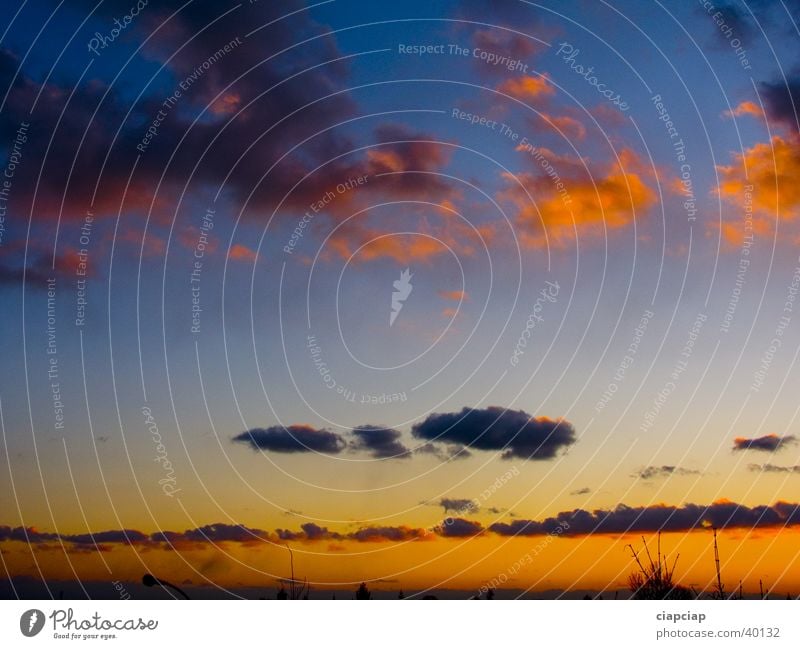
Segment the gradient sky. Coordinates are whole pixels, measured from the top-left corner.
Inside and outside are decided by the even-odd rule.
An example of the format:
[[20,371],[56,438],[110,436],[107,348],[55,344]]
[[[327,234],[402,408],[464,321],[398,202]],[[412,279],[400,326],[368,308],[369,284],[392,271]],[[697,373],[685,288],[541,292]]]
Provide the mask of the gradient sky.
[[[285,541],[295,550],[295,569],[322,590],[372,580],[376,589],[477,588],[505,574],[502,587],[534,591],[625,588],[632,563],[624,545],[664,529],[663,547],[682,554],[676,577],[703,589],[714,580],[710,526],[718,527],[726,581],[756,591],[759,579],[782,593],[800,590],[798,395],[800,244],[798,2],[360,2],[144,3],[35,1],[11,6],[0,25],[0,329],[2,444],[0,546],[12,597],[15,580],[136,581],[145,570],[197,586],[271,588],[288,573]],[[413,288],[390,327],[393,285],[408,268]]]

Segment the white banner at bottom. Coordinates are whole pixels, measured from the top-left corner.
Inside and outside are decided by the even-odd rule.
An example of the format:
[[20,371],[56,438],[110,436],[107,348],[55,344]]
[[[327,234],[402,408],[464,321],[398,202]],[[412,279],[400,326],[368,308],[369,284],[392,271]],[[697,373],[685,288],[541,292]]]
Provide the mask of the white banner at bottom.
[[366,643],[384,648],[422,646],[488,647],[509,644],[525,647],[566,645],[570,647],[591,646],[622,648],[691,645],[698,640],[705,646],[800,647],[800,602],[793,600],[747,601],[562,601],[542,600],[486,601],[254,601],[208,600],[190,601],[95,601],[9,600],[0,602],[0,642],[3,647],[70,647],[74,646],[151,647],[184,646],[187,641],[201,641],[204,648],[239,641],[248,645],[341,648],[353,649]]

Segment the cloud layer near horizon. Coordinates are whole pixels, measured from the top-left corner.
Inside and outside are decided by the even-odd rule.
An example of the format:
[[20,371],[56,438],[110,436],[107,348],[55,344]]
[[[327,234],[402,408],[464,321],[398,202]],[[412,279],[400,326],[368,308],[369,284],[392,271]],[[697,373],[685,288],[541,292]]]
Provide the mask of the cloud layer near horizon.
[[245,545],[326,541],[379,542],[397,542],[431,540],[437,537],[450,538],[464,538],[487,534],[502,536],[539,536],[553,534],[568,536],[668,532],[686,532],[711,528],[724,529],[778,529],[800,525],[800,503],[779,502],[751,507],[724,500],[707,505],[686,504],[681,506],[655,505],[633,507],[622,504],[610,510],[592,510],[574,509],[540,520],[515,519],[508,523],[497,522],[487,525],[462,518],[450,518],[430,528],[406,525],[388,526],[362,526],[353,531],[335,531],[308,521],[295,531],[279,528],[272,532],[246,526],[217,523],[179,532],[163,531],[147,534],[137,530],[109,530],[91,533],[67,534],[39,531],[32,527],[0,526],[0,542],[19,542],[45,549],[55,549],[63,545],[67,551],[109,551],[116,545],[140,546],[164,549],[200,549],[207,544],[236,543]]

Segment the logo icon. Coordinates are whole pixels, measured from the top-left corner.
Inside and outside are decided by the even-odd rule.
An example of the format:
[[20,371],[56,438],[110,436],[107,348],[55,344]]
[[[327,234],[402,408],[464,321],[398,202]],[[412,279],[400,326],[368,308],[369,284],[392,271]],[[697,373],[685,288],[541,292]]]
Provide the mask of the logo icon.
[[392,282],[395,290],[392,295],[391,311],[389,321],[390,326],[392,326],[403,306],[403,304],[409,296],[413,288],[410,280],[413,276],[408,268],[400,273],[400,279]]
[[20,629],[23,635],[27,637],[32,637],[37,635],[42,629],[45,623],[45,615],[41,610],[35,609],[30,609],[22,614],[20,621]]

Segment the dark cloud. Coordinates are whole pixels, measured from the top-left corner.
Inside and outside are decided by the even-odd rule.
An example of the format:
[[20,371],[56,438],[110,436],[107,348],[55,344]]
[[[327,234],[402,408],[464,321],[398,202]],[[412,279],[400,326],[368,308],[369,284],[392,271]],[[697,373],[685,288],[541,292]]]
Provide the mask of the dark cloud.
[[733,450],[754,450],[771,452],[775,452],[786,446],[796,443],[797,439],[793,435],[783,436],[779,436],[775,434],[770,434],[761,437],[755,438],[735,437],[733,445]]
[[436,533],[444,537],[468,537],[477,535],[483,532],[484,528],[479,522],[471,521],[461,518],[448,518],[435,528]]
[[585,495],[591,493],[591,489],[587,487],[584,487],[570,492],[570,495],[573,496]]
[[136,530],[111,530],[92,533],[71,535],[61,535],[61,540],[67,542],[79,545],[110,544],[125,544],[130,545],[147,543],[150,539],[150,537]]
[[[730,40],[737,39],[745,46],[750,45],[756,32],[756,25],[746,8],[733,2],[719,2],[714,5],[714,10],[710,16],[705,8],[701,6],[697,7],[697,12],[706,17],[714,31],[716,40],[720,46],[730,48]],[[712,16],[718,13],[718,18],[724,25],[718,25]],[[732,30],[730,34],[727,33],[728,29]],[[723,26],[726,31],[721,30]],[[751,4],[756,4],[751,0]]]
[[651,480],[655,478],[663,478],[675,475],[701,475],[700,470],[693,470],[675,466],[666,465],[660,466],[650,466],[642,468],[631,476],[639,478],[643,480]]
[[322,527],[312,522],[301,525],[301,531],[297,532],[281,529],[276,530],[277,537],[284,541],[290,540],[293,541],[302,540],[306,541],[327,540],[340,540],[343,538],[341,534],[335,532],[331,532],[327,527]]
[[421,528],[415,528],[404,526],[384,526],[382,527],[366,527],[358,530],[347,535],[347,539],[363,542],[375,542],[390,541],[399,542],[426,538],[430,536],[429,532]]
[[44,263],[29,263],[27,269],[20,266],[9,264],[5,259],[0,264],[0,285],[19,286],[22,282],[23,278],[34,287],[43,288],[47,286],[48,280],[55,276],[49,272],[49,266]]
[[792,127],[796,130],[800,121],[800,72],[796,72],[787,77],[785,81],[781,79],[770,82],[763,82],[759,85],[763,96],[768,117]]
[[[253,196],[256,210],[275,203],[305,174],[349,146],[345,140],[325,129],[355,114],[355,106],[346,92],[321,99],[343,88],[349,72],[345,62],[323,63],[341,56],[333,37],[304,10],[244,38],[254,27],[303,7],[292,0],[280,3],[262,2],[241,6],[206,29],[212,20],[236,4],[167,2],[151,3],[135,20],[126,33],[148,38],[141,57],[165,63],[165,71],[149,88],[111,87],[96,78],[77,87],[48,80],[45,86],[20,67],[20,58],[6,50],[0,54],[0,86],[10,90],[0,121],[0,138],[9,142],[39,97],[15,187],[15,200],[31,199],[39,168],[43,170],[36,200],[40,213],[59,210],[63,196],[65,216],[84,215],[96,185],[95,213],[116,211],[138,152],[136,147],[172,91],[237,37],[242,42],[202,70],[202,76],[183,91],[177,106],[169,109],[137,166],[125,199],[125,209],[149,207],[153,190],[164,173],[162,202],[186,184],[188,173],[198,164],[191,189],[219,183],[233,170],[227,187],[240,202],[259,184],[261,177],[286,151],[307,138],[313,138],[283,164],[279,164]],[[102,2],[94,15],[107,22],[126,13],[130,7],[123,2]],[[68,4],[71,10],[86,14],[98,3],[77,0]],[[308,41],[285,56],[269,57],[302,40]],[[143,98],[129,110],[127,96],[134,96],[144,89]],[[309,197],[301,195],[295,204],[307,206]],[[140,83],[128,75],[126,84]],[[204,108],[204,119],[193,121]],[[271,128],[268,137],[255,138]],[[208,154],[198,161],[198,151]]]
[[352,432],[357,439],[351,443],[351,449],[367,451],[375,458],[409,457],[409,449],[399,441],[402,433],[390,428],[368,424],[355,427]]
[[25,247],[18,240],[5,248],[3,258],[0,262],[0,285],[21,285],[23,278],[31,288],[46,288],[50,280],[68,280],[74,278],[78,262],[78,255],[76,251],[64,248],[54,256],[52,250],[45,252],[39,242],[33,241],[29,242],[27,253],[27,265],[25,265]]
[[16,541],[34,544],[59,540],[59,535],[52,533],[46,533],[40,532],[32,527],[20,527],[0,526],[0,541]]
[[342,451],[346,445],[345,441],[340,435],[324,429],[316,429],[310,426],[302,425],[291,425],[287,427],[275,426],[267,428],[257,428],[246,431],[234,437],[232,441],[246,443],[255,449],[284,453],[312,452],[336,454]]
[[[325,196],[331,185],[359,176],[369,176],[369,184],[336,200],[314,226],[319,229],[363,206],[394,198],[455,200],[459,192],[436,172],[448,163],[452,149],[433,136],[398,124],[382,124],[358,137],[375,145],[366,151],[346,154],[364,142],[355,143],[336,126],[358,115],[358,108],[348,92],[349,66],[342,57],[330,28],[315,21],[299,1],[243,3],[150,2],[120,38],[146,42],[134,65],[153,66],[163,62],[165,67],[146,89],[146,76],[124,75],[114,87],[99,78],[77,85],[53,77],[45,80],[22,64],[20,55],[0,49],[0,87],[9,89],[0,121],[0,142],[13,142],[21,123],[31,122],[14,182],[14,209],[36,212],[44,241],[52,237],[56,218],[63,216],[65,228],[84,216],[90,207],[98,220],[121,212],[137,218],[153,206],[148,241],[160,241],[151,230],[188,215],[190,207],[178,211],[178,196],[207,197],[225,181],[224,199],[244,208],[244,217],[259,220],[281,205],[277,216],[295,221],[296,212]],[[108,25],[131,9],[127,2],[76,0],[59,9],[71,20],[93,13],[84,38],[75,39],[83,51],[99,20]],[[375,240],[374,231],[361,222],[337,230],[330,242],[330,250],[345,257],[365,242]],[[475,241],[458,245],[458,240],[475,234],[452,233],[434,224],[430,233],[462,253],[475,249]],[[176,105],[164,112],[164,101],[202,66],[215,57],[213,65],[203,67],[202,76],[183,91]],[[21,267],[4,262],[0,269],[0,284],[17,284],[21,279]],[[369,247],[375,257],[399,256],[390,239],[378,239]],[[165,113],[144,153],[136,151],[150,124]],[[29,265],[28,279],[40,283],[47,277]],[[220,58],[219,49],[240,37],[242,43]],[[246,39],[242,38],[258,25],[267,25]],[[443,254],[447,247],[439,246],[434,254]]]
[[727,501],[718,501],[706,506],[690,504],[680,506],[655,505],[634,507],[619,504],[614,510],[599,510],[587,511],[582,509],[560,512],[557,516],[539,520],[515,520],[509,523],[496,523],[488,527],[490,531],[505,536],[530,536],[562,533],[571,536],[594,534],[611,534],[685,531],[708,528],[740,528],[744,529],[791,526],[800,525],[800,504],[779,502],[771,506],[750,507]]
[[503,450],[503,459],[519,458],[537,460],[553,459],[561,451],[575,442],[575,430],[569,422],[562,420],[552,420],[545,417],[535,418],[523,411],[517,411],[491,406],[484,409],[463,408],[459,413],[433,413],[422,422],[415,424],[412,429],[413,435],[426,440],[457,444],[480,450]]
[[475,501],[471,499],[440,498],[439,506],[443,507],[445,514],[451,511],[455,513],[474,513],[478,511],[479,507]]
[[800,473],[800,465],[788,466],[783,466],[766,463],[762,465],[756,464],[749,464],[748,467],[749,471],[768,473]]
[[200,527],[192,530],[188,530],[181,535],[173,535],[173,539],[178,539],[199,542],[205,541],[214,542],[256,543],[269,539],[269,533],[262,530],[251,528],[241,525],[236,525],[217,523]]

